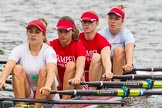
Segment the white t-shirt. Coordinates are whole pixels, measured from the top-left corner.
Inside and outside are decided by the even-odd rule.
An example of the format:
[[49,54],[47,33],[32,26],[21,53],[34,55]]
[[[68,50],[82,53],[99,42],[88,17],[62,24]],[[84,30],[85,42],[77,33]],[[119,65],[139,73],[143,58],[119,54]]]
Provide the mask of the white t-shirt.
[[42,66],[46,66],[47,63],[52,62],[56,64],[57,63],[57,59],[56,54],[52,47],[48,46],[47,44],[43,43],[42,47],[38,55],[36,56],[31,55],[31,53],[29,49],[29,45],[30,44],[27,43],[23,44],[14,48],[8,59],[13,60],[17,62],[17,64],[21,64],[22,65],[24,70],[25,70],[29,83],[29,84],[32,89],[36,89],[36,85],[37,81],[33,80],[33,75],[35,78],[35,76],[37,77],[39,73],[39,71]]
[[115,35],[112,35],[108,27],[107,27],[103,29],[98,32],[99,33],[107,39],[111,45],[111,56],[113,56],[114,49],[116,46],[120,46],[124,48],[126,47],[124,46],[128,43],[134,43],[135,45],[135,40],[132,34],[129,30],[125,28],[121,29],[119,33]]

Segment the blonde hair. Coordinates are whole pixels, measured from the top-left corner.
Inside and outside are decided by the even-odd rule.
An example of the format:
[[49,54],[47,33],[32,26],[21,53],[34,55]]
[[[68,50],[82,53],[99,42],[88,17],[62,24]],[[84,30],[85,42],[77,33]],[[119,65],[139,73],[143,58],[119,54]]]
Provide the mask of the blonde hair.
[[42,18],[39,18],[38,21],[42,23],[46,28],[48,24],[46,19]]
[[90,12],[96,15],[97,15],[96,11],[92,10],[89,10],[84,12]]
[[[48,24],[47,20],[44,18],[39,18],[38,21],[41,22],[47,29]],[[44,33],[45,36],[43,40],[44,43],[47,43],[47,40],[46,33]]]
[[75,33],[72,34],[72,39],[75,40],[79,40],[79,36],[77,35],[79,35],[79,31],[76,26],[73,19],[71,17],[67,16],[64,16],[60,18],[59,21],[61,20],[65,20],[69,21],[74,24],[74,28],[71,30]]
[[124,12],[124,9],[127,7],[121,4],[117,4],[119,5],[114,6]]

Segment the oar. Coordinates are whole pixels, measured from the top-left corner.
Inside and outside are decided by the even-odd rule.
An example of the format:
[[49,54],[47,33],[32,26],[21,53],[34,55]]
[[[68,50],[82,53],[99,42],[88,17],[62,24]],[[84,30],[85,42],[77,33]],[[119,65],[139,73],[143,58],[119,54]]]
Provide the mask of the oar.
[[7,79],[6,82],[8,84],[12,84],[12,79],[10,80],[11,79]]
[[87,85],[91,87],[106,87],[113,88],[111,87],[118,88],[120,87],[120,88],[124,86],[124,87],[137,88],[143,88],[147,89],[158,88],[162,88],[162,81],[160,82],[161,81],[157,81],[145,80],[147,81],[135,82],[115,82],[101,81],[86,82],[81,81],[83,82],[80,82],[80,85]]
[[160,67],[151,67],[149,68],[134,68],[133,71],[152,71],[150,72],[157,71],[162,71],[162,68]]
[[162,80],[162,75],[137,75],[131,74],[133,75],[115,75],[114,74],[113,79],[122,79],[126,80],[130,79],[135,80],[144,80],[148,79],[157,80]]
[[[81,80],[80,85],[88,85],[90,87],[102,87],[117,88],[127,87],[130,88],[143,88],[147,89],[158,88],[162,88],[162,81],[158,81],[146,80],[147,81],[135,82],[116,82],[100,81],[86,82],[82,81]],[[3,90],[8,91],[13,91],[12,89],[6,88]],[[54,91],[50,93],[55,93],[59,91]],[[11,83],[11,80],[7,80],[7,81]],[[73,91],[71,91],[72,93],[73,95]]]
[[0,101],[9,101],[20,102],[24,102],[37,103],[52,104],[124,104],[127,102],[123,101],[111,101],[113,102],[109,101],[105,101],[101,100],[103,101],[99,100],[53,100],[39,99],[35,99],[21,98],[0,98]]
[[0,61],[0,64],[6,64],[8,62],[6,61]]
[[13,89],[11,88],[4,88],[4,92],[5,91],[13,92]]
[[129,97],[143,96],[158,95],[162,95],[162,91],[148,90],[141,90],[131,89],[123,88],[125,89],[121,88],[123,89],[113,90],[70,90],[54,91],[55,90],[51,91],[51,94],[62,94],[67,95],[82,96],[115,96],[126,97],[131,96]]

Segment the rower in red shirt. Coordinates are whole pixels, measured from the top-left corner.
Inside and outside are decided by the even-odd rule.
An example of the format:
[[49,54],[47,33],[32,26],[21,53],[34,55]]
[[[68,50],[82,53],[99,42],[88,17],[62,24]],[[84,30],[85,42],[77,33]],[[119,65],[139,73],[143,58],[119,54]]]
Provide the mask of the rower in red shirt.
[[[113,74],[111,71],[112,65],[111,67],[110,52],[110,45],[108,41],[102,36],[98,33],[96,31],[97,27],[99,23],[99,19],[97,15],[94,11],[85,11],[81,16],[81,21],[82,27],[84,31],[85,32],[80,33],[79,37],[84,46],[85,46],[86,50],[86,58],[85,71],[85,75],[86,81],[97,81],[104,80],[105,78],[108,80],[112,79],[113,75]],[[96,89],[96,87],[89,87],[90,90]]]
[[[85,48],[83,45],[80,41],[77,40],[79,39],[78,36],[79,32],[75,25],[73,20],[68,16],[65,16],[61,18],[60,19],[58,22],[56,27],[58,35],[58,39],[53,39],[55,40],[50,41],[50,47],[51,45],[56,52],[57,56],[57,57],[58,77],[60,82],[60,90],[80,89],[84,88],[82,86],[78,86],[79,83],[80,85],[80,81],[83,80],[83,76],[85,63],[86,56],[85,58],[86,52]],[[62,99],[68,99],[72,96],[64,95],[63,94]],[[70,81],[72,85],[71,85],[67,82]]]

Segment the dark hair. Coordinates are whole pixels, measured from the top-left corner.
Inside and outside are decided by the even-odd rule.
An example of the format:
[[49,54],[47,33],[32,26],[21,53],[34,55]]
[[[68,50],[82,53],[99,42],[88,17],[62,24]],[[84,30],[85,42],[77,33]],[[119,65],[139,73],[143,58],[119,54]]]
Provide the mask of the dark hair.
[[[39,18],[38,21],[40,22],[47,28],[48,23],[46,22],[48,21],[43,18]],[[47,43],[47,40],[46,33],[44,33],[45,36],[43,42],[46,43]]]
[[62,20],[66,20],[72,22],[74,24],[74,28],[71,30],[74,32],[72,36],[72,39],[75,40],[79,40],[78,34],[79,36],[79,31],[76,26],[73,19],[71,17],[67,16],[64,16],[60,18],[59,21]]

